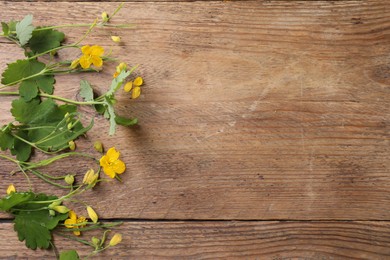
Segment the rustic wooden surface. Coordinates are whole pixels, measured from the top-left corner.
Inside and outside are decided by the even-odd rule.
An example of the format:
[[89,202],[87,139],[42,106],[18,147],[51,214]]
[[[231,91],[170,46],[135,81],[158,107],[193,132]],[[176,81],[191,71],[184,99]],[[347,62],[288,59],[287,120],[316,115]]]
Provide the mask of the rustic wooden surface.
[[[279,259],[292,258],[327,259],[390,259],[390,174],[389,124],[390,118],[390,6],[388,1],[269,1],[127,2],[114,23],[126,22],[137,25],[133,30],[98,30],[85,43],[99,43],[130,64],[140,64],[138,72],[146,81],[141,99],[132,102],[124,93],[117,104],[120,114],[139,117],[140,125],[129,129],[119,128],[116,136],[110,137],[106,134],[107,122],[86,108],[87,117],[95,117],[95,127],[86,140],[78,141],[78,149],[91,152],[93,140],[102,139],[106,147],[115,145],[128,165],[123,184],[113,183],[101,185],[94,193],[88,194],[83,198],[95,206],[101,218],[125,220],[122,230],[126,238],[121,247],[102,256],[113,258],[211,258]],[[4,2],[0,3],[0,20],[19,19],[30,12],[34,15],[36,24],[90,22],[103,11],[113,12],[117,4],[107,2],[89,3]],[[18,242],[7,215],[2,213],[0,259],[54,257],[54,252],[29,252]],[[78,98],[78,76],[57,78],[56,91],[71,98]],[[4,69],[6,63],[23,55],[17,47],[0,38],[0,70]],[[23,177],[7,175],[15,166],[1,161],[4,174],[0,182],[0,190],[4,190],[11,181],[20,189],[28,187]],[[109,84],[116,64],[108,64],[100,76],[82,75],[102,90]],[[10,98],[2,97],[0,123],[8,122]],[[70,162],[56,165],[49,170],[59,174],[69,170]],[[89,164],[80,160],[77,169],[71,169],[82,177]],[[70,42],[83,34],[83,29],[68,29]],[[123,42],[118,45],[109,41],[112,34],[120,34]],[[37,181],[36,190],[50,190],[47,185]],[[63,52],[61,57],[73,59],[77,52]]]

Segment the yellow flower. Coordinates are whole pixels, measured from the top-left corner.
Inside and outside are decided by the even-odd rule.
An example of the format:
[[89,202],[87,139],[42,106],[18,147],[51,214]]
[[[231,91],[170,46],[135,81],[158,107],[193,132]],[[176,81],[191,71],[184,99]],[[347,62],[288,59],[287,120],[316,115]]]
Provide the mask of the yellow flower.
[[89,216],[89,218],[94,222],[92,223],[97,223],[98,219],[98,215],[97,214],[93,209],[92,207],[88,206],[87,207],[87,212]]
[[[68,214],[69,214],[69,218],[65,220],[65,222],[64,223],[66,228],[76,228],[76,229],[84,227],[86,225],[79,225],[86,222],[87,222],[85,217],[81,216],[77,217],[76,213],[75,212],[71,210]],[[79,231],[73,231],[74,234],[78,236],[82,233]]]
[[111,36],[112,41],[116,42],[117,43],[121,42],[121,38],[118,36]]
[[66,175],[64,179],[67,184],[72,185],[74,182],[74,176],[70,174]]
[[114,246],[118,244],[122,241],[122,235],[118,233],[116,233],[111,239],[109,243],[110,246]]
[[108,175],[111,178],[115,178],[117,174],[121,174],[125,171],[126,167],[124,163],[124,162],[119,159],[120,153],[121,152],[116,151],[115,147],[111,147],[107,152],[106,155],[102,156],[100,160],[100,166],[102,166],[103,170],[107,176]]
[[101,57],[104,53],[104,49],[100,46],[96,45],[92,46],[86,45],[81,48],[83,55],[80,57],[79,62],[82,68],[85,69],[89,68],[92,64],[96,67],[100,67],[103,65],[103,61]]
[[9,194],[16,192],[16,189],[14,185],[12,184],[10,184],[7,189],[6,191],[7,195],[11,195]]
[[83,181],[83,183],[92,186],[90,187],[94,187],[96,184],[98,180],[99,174],[94,172],[94,170],[93,169],[89,169],[84,176]]

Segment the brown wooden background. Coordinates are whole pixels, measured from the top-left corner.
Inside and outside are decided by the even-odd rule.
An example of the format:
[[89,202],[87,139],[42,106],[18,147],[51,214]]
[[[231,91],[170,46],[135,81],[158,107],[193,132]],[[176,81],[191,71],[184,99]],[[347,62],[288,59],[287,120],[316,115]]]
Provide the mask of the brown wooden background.
[[[133,102],[123,93],[118,103],[120,114],[139,117],[139,126],[132,128],[119,128],[116,136],[110,137],[106,134],[108,123],[85,107],[88,117],[95,117],[95,127],[86,140],[77,141],[78,149],[93,153],[92,142],[101,139],[106,147],[117,146],[129,168],[123,176],[124,183],[106,183],[84,197],[106,221],[122,220],[123,243],[99,256],[103,259],[161,259],[390,259],[390,151],[389,147],[390,95],[390,2],[386,0],[345,1],[162,1],[128,1],[113,23],[131,23],[137,26],[131,30],[102,29],[97,31],[83,43],[102,45],[128,64],[140,64],[137,74],[144,76],[143,95]],[[86,2],[61,2],[1,1],[0,6],[0,20],[20,19],[28,13],[33,13],[36,25],[90,22],[103,11],[113,12],[118,3],[94,1]],[[28,250],[18,241],[8,215],[2,213],[0,227],[0,259],[27,259],[54,258],[54,251]],[[57,77],[56,92],[78,100],[79,76]],[[8,176],[15,166],[1,160],[2,172],[0,190],[5,190],[11,181],[19,190],[28,187],[22,176]],[[0,69],[4,70],[6,63],[23,56],[17,47],[0,38]],[[102,90],[109,85],[116,64],[107,64],[101,75],[80,75]],[[76,172],[81,178],[89,163],[69,161],[50,167],[52,173]],[[9,108],[11,98],[2,96],[0,108],[1,124],[10,121]],[[66,29],[69,43],[82,34],[84,29]],[[58,249],[69,249],[74,244],[55,236]],[[38,180],[34,186],[37,191],[53,189]],[[122,43],[118,45],[110,41],[110,35],[121,35]],[[62,52],[62,58],[74,58],[78,52]],[[84,257],[86,248],[79,247]]]

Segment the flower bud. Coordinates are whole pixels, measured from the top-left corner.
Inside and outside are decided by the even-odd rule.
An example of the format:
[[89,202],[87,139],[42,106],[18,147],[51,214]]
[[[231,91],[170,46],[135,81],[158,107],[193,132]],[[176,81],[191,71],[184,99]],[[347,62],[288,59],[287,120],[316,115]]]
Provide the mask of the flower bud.
[[109,21],[109,17],[107,13],[108,12],[102,12],[101,17],[103,22],[108,22]]
[[70,174],[66,175],[64,179],[67,184],[72,185],[74,182],[74,176]]
[[92,243],[95,247],[97,250],[100,246],[101,240],[100,239],[96,237],[92,237]]
[[13,184],[10,184],[7,189],[6,191],[7,195],[11,195],[9,194],[14,193],[16,192],[16,188],[15,187]]
[[122,241],[122,235],[118,233],[116,233],[111,239],[109,243],[110,246],[114,246],[118,244]]
[[72,140],[73,141],[69,141],[68,144],[71,151],[74,151],[76,149],[76,145],[74,141]]
[[47,207],[50,209],[55,209],[53,208],[62,204],[62,201],[58,200],[53,202]]
[[55,214],[56,214],[54,210],[50,209],[49,212],[50,217],[51,216],[55,216]]
[[71,70],[72,69],[78,68],[77,67],[79,64],[80,60],[78,59],[74,60],[73,60],[70,66]]
[[111,36],[112,41],[116,42],[117,43],[121,42],[121,38],[118,36]]
[[122,70],[126,70],[127,68],[127,64],[123,62],[121,62],[116,68],[116,70],[118,73],[122,71]]
[[103,153],[104,150],[103,145],[100,141],[95,141],[94,144],[94,149],[99,152],[102,153]]
[[87,212],[89,216],[90,220],[91,219],[93,223],[97,223],[98,219],[98,215],[97,214],[93,209],[92,207],[88,206],[87,207]]
[[94,187],[96,184],[99,176],[97,172],[96,174],[93,169],[89,169],[84,176],[83,181],[83,183],[88,185],[92,187]]
[[59,206],[55,206],[54,205],[53,210],[63,214],[66,213],[67,213],[71,210],[65,206],[61,205]]
[[73,127],[73,124],[71,122],[67,124],[68,131],[69,129],[70,131]]

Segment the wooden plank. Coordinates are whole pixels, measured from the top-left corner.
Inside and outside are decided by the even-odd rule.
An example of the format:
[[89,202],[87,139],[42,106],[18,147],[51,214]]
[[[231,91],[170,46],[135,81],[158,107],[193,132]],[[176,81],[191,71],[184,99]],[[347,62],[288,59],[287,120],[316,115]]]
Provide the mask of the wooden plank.
[[[89,135],[89,140],[78,141],[79,150],[92,151],[91,144],[97,138],[102,139],[107,147],[115,145],[122,153],[129,169],[123,176],[124,184],[102,184],[98,191],[99,203],[97,210],[102,217],[161,219],[331,219],[390,220],[389,131],[389,96],[390,6],[383,1],[292,2],[288,1],[254,2],[242,4],[235,2],[153,3],[127,3],[121,13],[126,16],[125,21],[138,25],[132,31],[108,30],[96,32],[86,43],[99,43],[130,64],[141,64],[138,73],[144,76],[146,82],[140,99],[132,101],[124,94],[119,98],[118,107],[119,114],[139,117],[140,126],[130,129],[120,128],[116,136],[110,138],[101,132],[109,126],[103,118],[96,117],[95,129]],[[16,5],[1,1],[2,20],[17,19],[32,11],[38,24],[84,22],[91,21],[104,10],[111,12],[116,8],[112,3],[20,3]],[[57,81],[57,92],[77,99],[78,77],[59,77]],[[55,165],[50,171],[60,174],[72,170],[82,176],[89,163],[70,161]],[[102,90],[109,84],[115,65],[111,64],[97,77],[82,75]],[[0,65],[21,54],[13,45],[0,41]],[[4,189],[11,181],[20,189],[28,187],[23,178],[3,176],[0,189]],[[111,34],[122,35],[123,43],[117,46],[109,40]],[[71,41],[82,35],[82,30],[72,29]],[[2,161],[3,170],[8,173],[15,167]],[[95,193],[90,193],[84,198],[94,204],[96,199]],[[64,52],[61,57],[75,58],[78,52]],[[11,98],[0,105],[2,112],[7,110]],[[0,118],[3,123],[10,118],[8,113],[1,113]],[[35,188],[49,190],[47,186],[38,183]],[[91,110],[86,109],[89,117],[95,116]]]
[[[96,259],[127,259],[131,257],[137,259],[293,259],[388,259],[390,255],[390,222],[245,222],[148,222],[142,221],[140,222],[127,222],[120,228],[123,238],[123,243],[110,250],[105,251]],[[55,252],[42,250],[33,251],[25,249],[24,244],[18,241],[10,223],[0,225],[1,259],[42,259],[46,257],[52,259]],[[75,248],[75,243],[61,237],[55,237],[55,241],[59,251]],[[86,246],[81,246],[77,248],[82,256],[86,256],[90,249]],[[89,240],[89,235],[85,234],[80,238]]]

